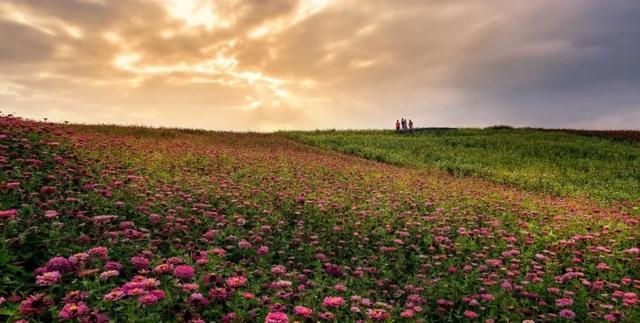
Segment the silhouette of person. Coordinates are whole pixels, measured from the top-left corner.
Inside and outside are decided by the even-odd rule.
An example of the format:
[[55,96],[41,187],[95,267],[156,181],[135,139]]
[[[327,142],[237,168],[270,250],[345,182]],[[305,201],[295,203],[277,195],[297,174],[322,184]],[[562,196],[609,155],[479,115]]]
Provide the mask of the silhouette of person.
[[400,130],[400,123],[398,119],[396,121],[395,128],[396,126],[396,130]]
[[412,130],[413,130],[413,122],[410,118],[409,120],[409,129]]

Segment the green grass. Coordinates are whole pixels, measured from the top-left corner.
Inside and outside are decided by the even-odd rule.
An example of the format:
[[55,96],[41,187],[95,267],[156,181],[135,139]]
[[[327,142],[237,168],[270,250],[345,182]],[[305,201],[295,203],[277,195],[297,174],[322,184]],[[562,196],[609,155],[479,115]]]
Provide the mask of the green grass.
[[588,137],[572,134],[531,129],[488,129],[426,129],[410,133],[397,133],[393,131],[340,131],[286,132],[280,133],[290,138],[310,144],[382,162],[417,167],[435,167],[458,176],[478,176],[502,183],[513,184],[527,189],[567,196],[586,196],[600,201],[633,200],[640,198],[640,144],[597,137]]

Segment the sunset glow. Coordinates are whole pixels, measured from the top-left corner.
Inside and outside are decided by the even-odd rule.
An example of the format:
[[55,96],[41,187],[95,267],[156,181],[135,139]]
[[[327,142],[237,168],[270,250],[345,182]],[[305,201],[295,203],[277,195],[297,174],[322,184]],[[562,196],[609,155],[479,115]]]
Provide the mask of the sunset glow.
[[298,0],[257,1],[249,0],[148,0],[126,1],[77,0],[61,2],[6,1],[0,4],[0,110],[31,118],[92,122],[246,130],[391,127],[398,117],[411,117],[422,126],[484,126],[501,123],[549,127],[634,128],[640,123],[639,89],[636,39],[640,32],[629,18],[640,12],[638,3],[623,0],[615,7],[595,1],[500,1],[490,5],[469,1],[416,1]]

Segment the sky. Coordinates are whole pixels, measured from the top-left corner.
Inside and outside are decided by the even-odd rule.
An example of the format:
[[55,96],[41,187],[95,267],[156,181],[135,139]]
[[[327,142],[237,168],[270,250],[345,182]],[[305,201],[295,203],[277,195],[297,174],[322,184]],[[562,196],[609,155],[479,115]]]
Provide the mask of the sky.
[[640,1],[634,0],[386,0],[21,0],[0,0],[0,111],[30,118],[72,122],[130,124],[228,130],[272,131],[282,129],[391,128],[400,117],[412,118],[417,127],[481,127],[499,124],[554,128],[640,129]]

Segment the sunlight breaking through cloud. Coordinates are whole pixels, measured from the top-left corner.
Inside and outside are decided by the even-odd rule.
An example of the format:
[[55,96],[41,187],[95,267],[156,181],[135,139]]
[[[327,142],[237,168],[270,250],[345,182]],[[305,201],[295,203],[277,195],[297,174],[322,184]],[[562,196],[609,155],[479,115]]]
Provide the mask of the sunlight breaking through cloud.
[[[556,127],[575,125],[598,127],[620,121],[620,127],[638,127],[633,121],[640,117],[640,74],[638,61],[640,29],[634,24],[640,10],[638,1],[624,0],[611,4],[593,0],[541,1],[501,0],[489,4],[466,0],[445,1],[275,0],[154,0],[115,1],[95,0],[40,1],[7,0],[0,2],[0,107],[34,117],[54,110],[74,121],[89,121],[89,114],[113,122],[193,126],[215,129],[268,129],[274,125],[292,128],[348,128],[389,127],[396,118],[411,116],[419,126],[486,126],[498,123]],[[137,119],[141,114],[152,118]]]

